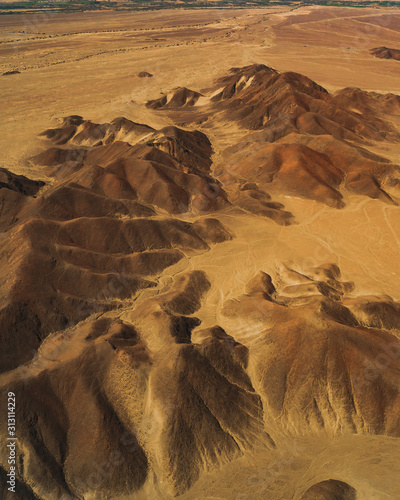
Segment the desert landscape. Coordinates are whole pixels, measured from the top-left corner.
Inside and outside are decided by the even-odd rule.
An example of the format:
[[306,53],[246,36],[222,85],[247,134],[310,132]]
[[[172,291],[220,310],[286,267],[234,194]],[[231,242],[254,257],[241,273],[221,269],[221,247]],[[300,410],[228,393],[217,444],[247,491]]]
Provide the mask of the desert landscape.
[[0,142],[0,390],[0,498],[7,500],[183,499],[188,500],[395,500],[400,498],[400,257],[400,11],[397,7],[270,5],[263,7],[166,9],[160,10],[18,13],[0,16],[0,87],[3,100]]

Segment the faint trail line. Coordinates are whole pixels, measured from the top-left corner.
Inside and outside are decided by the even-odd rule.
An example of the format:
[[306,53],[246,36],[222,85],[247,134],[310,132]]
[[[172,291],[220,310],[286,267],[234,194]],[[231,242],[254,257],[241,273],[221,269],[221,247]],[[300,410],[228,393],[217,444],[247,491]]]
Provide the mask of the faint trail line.
[[400,248],[400,239],[395,232],[393,228],[391,223],[389,222],[387,214],[387,211],[390,210],[390,207],[383,207],[383,212],[385,220],[389,229],[393,235],[394,238],[398,248]]

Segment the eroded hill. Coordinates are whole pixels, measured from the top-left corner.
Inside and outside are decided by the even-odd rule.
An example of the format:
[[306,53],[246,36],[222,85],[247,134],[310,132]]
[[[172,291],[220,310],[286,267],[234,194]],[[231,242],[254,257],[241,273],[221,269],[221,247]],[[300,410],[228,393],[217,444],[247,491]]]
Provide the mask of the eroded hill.
[[[338,212],[353,218],[353,197],[398,216],[400,168],[388,158],[375,152],[377,146],[399,144],[400,98],[348,88],[333,94],[300,73],[282,73],[261,64],[234,69],[200,92],[181,87],[148,103],[148,110],[164,114],[176,124],[157,129],[124,117],[98,124],[77,115],[64,118],[58,127],[42,132],[43,150],[28,160],[47,180],[38,182],[2,169],[0,192],[1,268],[0,275],[1,361],[0,391],[18,394],[17,499],[203,498],[334,499],[396,498],[400,485],[393,466],[399,458],[400,303],[374,282],[373,292],[362,283],[342,277],[342,255],[312,253],[305,259],[295,237],[308,224],[316,207],[333,219]],[[1,450],[0,493],[8,499],[5,483],[7,464],[5,450]],[[229,146],[219,147],[221,134],[232,135]],[[0,434],[6,439],[6,421],[0,422]],[[288,262],[286,239],[293,248]]]

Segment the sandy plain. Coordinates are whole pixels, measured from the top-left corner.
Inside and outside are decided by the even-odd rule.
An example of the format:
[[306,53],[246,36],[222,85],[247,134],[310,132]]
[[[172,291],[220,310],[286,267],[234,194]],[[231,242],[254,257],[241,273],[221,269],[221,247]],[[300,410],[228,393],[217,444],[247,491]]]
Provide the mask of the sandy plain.
[[[0,73],[17,70],[19,74],[0,76],[2,114],[0,138],[1,166],[34,179],[45,179],[41,170],[27,165],[25,159],[43,148],[36,134],[55,125],[60,117],[76,114],[99,123],[121,116],[158,128],[172,123],[167,115],[144,107],[145,102],[182,85],[199,92],[232,67],[262,63],[282,71],[295,71],[306,75],[331,91],[346,87],[357,87],[370,91],[398,93],[400,88],[400,62],[375,59],[369,54],[370,48],[382,45],[400,48],[400,11],[395,9],[362,9],[309,7],[294,9],[276,7],[263,9],[182,11],[178,10],[141,13],[115,13],[111,12],[53,15],[34,20],[27,16],[1,16],[0,21]],[[215,246],[206,254],[192,256],[167,269],[161,277],[158,291],[142,292],[145,298],[167,287],[174,275],[184,270],[203,269],[211,280],[212,288],[197,316],[203,321],[202,328],[225,323],[219,312],[224,301],[243,292],[245,284],[260,268],[277,279],[281,262],[291,262],[300,269],[330,261],[339,264],[344,279],[356,282],[355,295],[386,294],[400,301],[400,220],[398,207],[355,195],[348,195],[346,210],[336,210],[313,201],[276,195],[299,221],[294,226],[279,226],[257,216],[237,217],[233,211],[222,212],[218,218],[236,235],[235,239]],[[392,438],[355,436],[341,439],[300,439],[286,449],[284,442],[274,458],[261,454],[255,467],[247,456],[216,473],[206,474],[184,498],[211,499],[298,499],[311,484],[335,476],[357,487],[361,500],[386,500],[400,497],[400,483],[389,474],[399,459],[398,443]],[[221,150],[241,131],[233,125],[230,129],[206,128],[214,149],[214,165],[218,168]],[[374,151],[397,162],[400,150],[396,145],[386,151],[377,143]],[[148,485],[143,498],[168,498],[162,490]],[[238,329],[237,340],[250,347],[255,339]],[[131,320],[131,304],[119,311],[122,319]],[[138,78],[139,71],[149,71],[153,78]],[[196,216],[184,215],[181,220],[195,220]],[[232,484],[232,472],[238,479]],[[369,483],[364,470],[369,469]],[[276,472],[270,461],[279,466]]]

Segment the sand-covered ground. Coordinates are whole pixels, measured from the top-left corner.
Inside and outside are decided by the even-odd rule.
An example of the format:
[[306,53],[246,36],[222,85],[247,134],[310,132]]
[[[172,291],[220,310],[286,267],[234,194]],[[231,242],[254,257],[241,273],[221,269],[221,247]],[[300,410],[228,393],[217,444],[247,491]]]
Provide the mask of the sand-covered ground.
[[[262,63],[281,72],[299,72],[333,93],[346,87],[400,95],[400,61],[379,59],[370,54],[370,48],[382,46],[400,49],[400,10],[394,8],[278,7],[226,10],[170,10],[138,13],[98,12],[71,14],[46,14],[40,18],[18,15],[0,16],[0,91],[3,105],[0,126],[0,167],[48,183],[43,192],[52,194],[52,184],[56,182],[39,163],[25,161],[48,147],[38,133],[58,126],[62,117],[78,115],[99,124],[121,117],[153,127],[157,131],[173,124],[190,131],[197,129],[207,134],[213,149],[211,174],[218,176],[226,167],[226,149],[248,133],[238,122],[219,119],[206,124],[183,119],[183,125],[174,121],[173,113],[144,106],[179,86],[207,94],[215,79],[227,74],[230,68]],[[343,196],[344,208],[339,209],[306,196],[298,196],[270,188],[274,202],[281,202],[296,222],[290,225],[275,224],[271,219],[229,206],[212,213],[232,236],[218,228],[207,246],[201,225],[204,215],[194,211],[168,213],[169,224],[187,222],[196,228],[199,248],[188,250],[177,236],[168,249],[185,253],[182,259],[159,271],[154,285],[144,286],[135,299],[118,298],[120,307],[105,316],[141,326],[155,353],[155,365],[168,370],[171,364],[162,357],[161,348],[146,329],[149,311],[175,318],[176,310],[162,309],[171,299],[158,303],[181,273],[205,272],[210,285],[196,308],[184,314],[198,317],[202,326],[193,328],[193,339],[202,330],[219,325],[251,352],[249,371],[255,390],[261,394],[266,379],[258,375],[258,348],[266,350],[255,320],[235,320],[226,313],[226,304],[234,298],[240,306],[247,284],[260,270],[270,275],[278,290],[285,290],[284,265],[300,274],[300,287],[308,278],[301,274],[329,263],[340,267],[342,281],[356,284],[346,297],[350,305],[371,296],[383,301],[400,301],[400,214],[398,184],[390,203],[345,190]],[[336,429],[321,432],[310,416],[310,434],[287,437],[279,424],[264,416],[266,427],[278,446],[271,452],[262,440],[252,453],[230,459],[199,473],[199,480],[187,491],[177,489],[183,499],[246,500],[261,498],[266,500],[299,499],[311,485],[333,478],[352,485],[362,500],[386,500],[400,498],[400,483],[394,472],[399,455],[398,438],[388,431],[386,435],[350,434],[336,436]],[[50,336],[44,345],[49,351],[59,343],[72,346],[64,351],[56,347],[54,365],[61,386],[84,366],[85,360],[70,368],[68,362],[84,353],[87,337],[72,329],[62,337]],[[157,441],[164,416],[151,406],[158,398],[145,386],[142,410],[121,408],[134,420],[141,411],[155,427],[155,434],[142,439],[156,455],[164,453]],[[136,498],[170,498],[170,488],[159,482],[161,458]],[[362,146],[397,165],[400,157],[399,141],[365,141]],[[118,360],[114,368],[121,393],[103,387],[116,409],[124,406],[119,395],[131,396]],[[399,130],[400,118],[394,115],[387,118],[394,130]],[[349,410],[344,403],[334,408],[340,418]],[[303,299],[305,309],[312,307],[297,289],[291,297]],[[153,219],[163,221],[168,210],[160,209]],[[310,348],[302,358],[304,366],[314,352]],[[56,242],[55,222],[48,230]],[[1,380],[5,384],[13,380],[13,372]],[[250,435],[259,423],[249,422]],[[319,325],[323,330],[330,320],[325,318]],[[138,77],[139,72],[149,72],[152,77]],[[28,368],[37,375],[41,370],[35,366]],[[122,491],[111,498],[127,498]],[[85,229],[79,229],[79,237],[86,238]],[[388,414],[397,410],[388,403]],[[383,408],[388,401],[377,397]],[[74,223],[62,221],[59,227]]]
[[[18,162],[37,146],[34,139],[37,132],[51,126],[58,117],[79,113],[92,120],[105,120],[121,115],[128,115],[138,121],[145,119],[135,105],[180,85],[199,91],[231,67],[262,62],[281,71],[297,71],[332,89],[353,86],[367,90],[396,91],[400,88],[400,65],[395,61],[380,60],[370,56],[369,49],[381,45],[400,46],[400,13],[394,9],[364,9],[307,7],[291,11],[284,7],[248,10],[211,10],[183,11],[177,10],[141,13],[100,12],[72,14],[14,15],[0,17],[0,73],[17,70],[22,73],[0,77],[0,87],[3,100],[0,145],[2,162],[9,168],[21,169]],[[149,71],[154,78],[137,78],[139,71]],[[149,116],[148,120],[159,120]]]
[[[400,12],[395,9],[362,9],[309,7],[294,9],[276,8],[236,10],[169,11],[141,13],[104,12],[48,15],[36,21],[28,16],[3,16],[0,20],[0,71],[19,70],[20,74],[1,76],[0,83],[3,101],[0,144],[2,166],[31,177],[43,178],[43,172],[25,166],[24,159],[41,148],[37,133],[58,123],[60,117],[77,114],[94,121],[104,122],[120,116],[158,128],[172,122],[167,116],[144,107],[146,101],[182,85],[199,92],[230,68],[255,63],[270,65],[280,71],[296,71],[309,77],[330,90],[351,87],[380,92],[398,92],[400,88],[400,65],[397,61],[376,59],[368,51],[378,45],[400,47]],[[340,259],[342,271],[365,283],[365,290],[385,289],[399,299],[400,270],[396,255],[400,238],[396,209],[371,200],[353,198],[345,212],[336,211],[313,202],[286,198],[284,204],[300,215],[301,224],[288,228],[268,225],[262,230],[258,220],[244,224],[245,233],[255,224],[261,236],[268,232],[273,243],[263,264],[270,268],[276,260],[271,251],[288,259],[295,257],[317,262],[328,255]],[[237,285],[246,281],[246,277],[237,280],[237,264],[245,254],[249,264],[257,251],[253,239],[240,238],[226,244],[233,256],[232,267],[236,269],[235,277],[220,264],[226,259],[224,246],[214,248],[222,257],[215,266],[220,274],[230,275]],[[217,159],[219,150],[230,144],[240,133],[233,124],[223,130],[208,130]],[[399,156],[398,145],[388,147],[377,144],[374,150],[396,162]],[[153,78],[138,78],[141,70],[153,74]],[[242,271],[249,276],[253,271],[252,263]],[[254,259],[256,267],[263,256],[257,255]],[[30,33],[20,34],[21,28]]]

